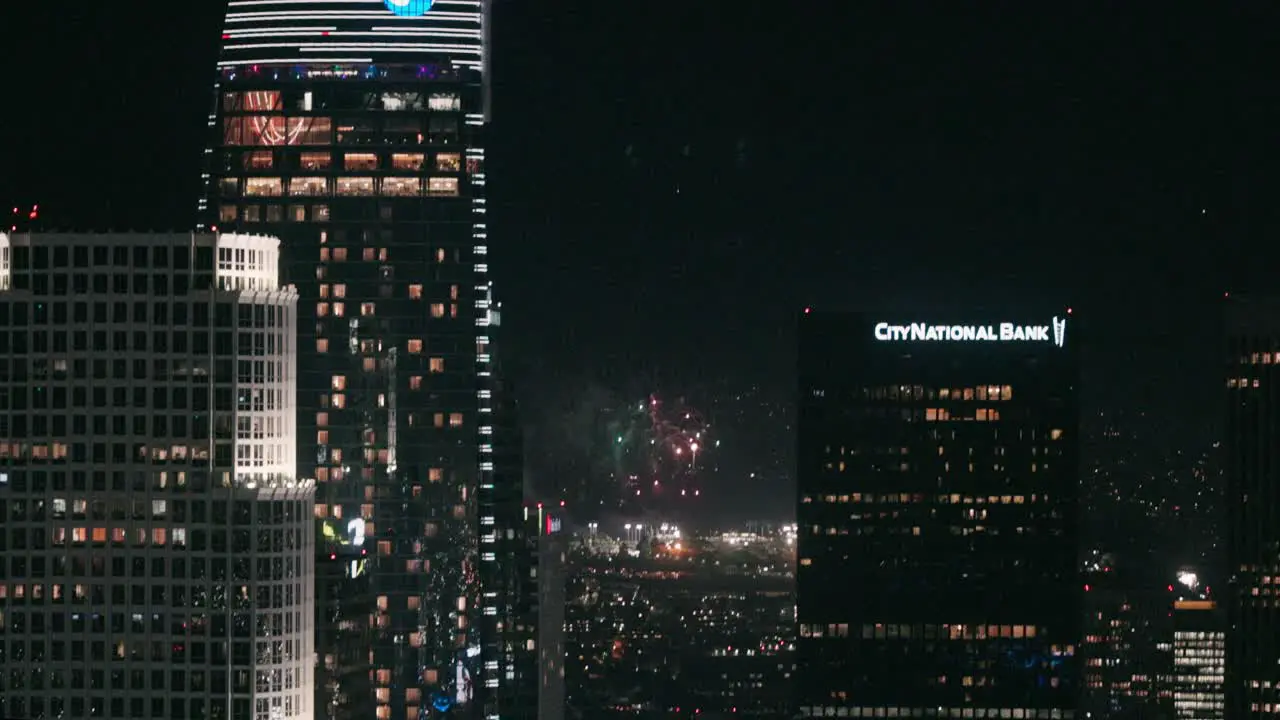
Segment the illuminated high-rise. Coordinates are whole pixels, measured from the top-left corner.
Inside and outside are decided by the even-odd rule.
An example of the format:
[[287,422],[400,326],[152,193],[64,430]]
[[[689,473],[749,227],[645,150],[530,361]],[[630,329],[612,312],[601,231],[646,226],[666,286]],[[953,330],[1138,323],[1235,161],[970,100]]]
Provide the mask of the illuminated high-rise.
[[202,718],[206,720],[311,720],[313,716],[313,569],[315,553],[313,487],[295,474],[294,391],[297,293],[278,282],[279,241],[262,235],[170,234],[0,234],[0,437],[0,635],[0,718]]
[[1082,588],[1077,571],[1078,336],[1069,310],[1063,308],[1009,318],[949,312],[936,316],[869,316],[808,312],[801,317],[799,355],[797,641],[795,703],[800,716],[866,718],[1014,718],[1054,720],[1076,717]]
[[210,131],[205,195],[199,206],[202,226],[275,234],[282,239],[286,278],[299,291],[298,470],[316,481],[320,546],[317,565],[317,717],[410,720],[441,714],[499,716],[484,692],[502,681],[492,645],[478,637],[498,603],[480,590],[486,563],[496,562],[479,510],[493,486],[489,331],[495,322],[488,276],[484,161],[488,103],[487,0],[230,0],[225,18]]

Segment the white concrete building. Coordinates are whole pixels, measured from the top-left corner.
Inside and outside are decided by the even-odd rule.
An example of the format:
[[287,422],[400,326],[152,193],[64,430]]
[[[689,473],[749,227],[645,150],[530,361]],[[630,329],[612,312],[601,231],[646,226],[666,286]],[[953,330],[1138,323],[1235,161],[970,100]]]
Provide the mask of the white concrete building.
[[0,718],[179,718],[197,720],[310,720],[313,716],[314,489],[295,473],[296,291],[278,284],[279,240],[261,236],[197,234],[0,235]]

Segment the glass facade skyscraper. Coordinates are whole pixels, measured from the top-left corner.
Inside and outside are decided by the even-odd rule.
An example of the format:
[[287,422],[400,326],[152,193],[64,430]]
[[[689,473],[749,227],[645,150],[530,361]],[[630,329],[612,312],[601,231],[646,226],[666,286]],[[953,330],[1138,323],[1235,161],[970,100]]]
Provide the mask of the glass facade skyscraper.
[[1076,648],[1080,636],[1082,588],[1077,575],[1078,339],[1067,309],[1058,308],[1014,322],[951,311],[944,318],[805,313],[799,323],[798,526],[796,707],[804,717],[893,718],[1016,718],[1046,720],[1074,717],[1079,693]]
[[1224,364],[1226,402],[1224,448],[1228,517],[1228,570],[1230,581],[1225,598],[1219,596],[1227,612],[1225,659],[1225,716],[1234,719],[1271,718],[1280,713],[1280,683],[1276,679],[1276,669],[1280,662],[1280,603],[1280,556],[1276,555],[1280,542],[1280,405],[1273,390],[1280,386],[1280,300],[1273,298],[1250,299],[1231,297],[1225,309],[1226,341]]
[[299,291],[298,469],[317,483],[317,717],[398,720],[453,714],[499,716],[500,710],[485,703],[485,690],[502,682],[500,645],[485,645],[478,636],[499,602],[480,590],[486,564],[495,562],[493,520],[479,511],[494,488],[492,398],[489,333],[496,320],[488,277],[484,154],[487,117],[487,0],[231,0],[225,17],[209,140],[206,192],[199,206],[202,227],[280,236],[287,280]]
[[204,720],[311,720],[313,716],[313,487],[294,472],[295,291],[278,283],[278,239],[263,236],[175,233],[0,235],[0,380],[0,670],[0,718],[200,718]]

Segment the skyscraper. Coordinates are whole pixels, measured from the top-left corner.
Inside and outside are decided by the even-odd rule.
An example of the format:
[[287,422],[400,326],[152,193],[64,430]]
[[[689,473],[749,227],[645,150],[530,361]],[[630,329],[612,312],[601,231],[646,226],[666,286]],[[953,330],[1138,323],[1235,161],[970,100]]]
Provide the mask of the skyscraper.
[[230,0],[223,29],[208,157],[207,191],[199,207],[203,225],[268,232],[282,237],[287,277],[299,290],[299,471],[316,479],[322,542],[317,571],[318,717],[400,720],[475,709],[478,692],[502,677],[481,676],[491,659],[478,636],[482,617],[497,610],[480,591],[481,566],[497,559],[479,525],[478,508],[493,489],[490,350],[491,286],[488,277],[484,158],[487,117],[487,0]]
[[812,717],[1070,718],[1076,713],[1081,590],[1076,570],[1078,336],[1068,309],[1012,317],[950,311],[933,315],[806,313],[800,319],[796,706],[802,715]]
[[1173,706],[1178,720],[1220,720],[1225,717],[1223,691],[1225,647],[1225,623],[1216,602],[1197,592],[1203,597],[1181,598],[1173,602],[1173,616],[1174,628],[1172,648],[1173,659],[1169,682]]
[[1226,308],[1225,392],[1227,396],[1224,447],[1228,517],[1228,571],[1232,579],[1227,592],[1218,597],[1227,610],[1225,716],[1235,719],[1273,716],[1280,711],[1280,684],[1274,676],[1280,660],[1280,636],[1274,631],[1280,621],[1280,607],[1275,598],[1280,591],[1280,470],[1280,404],[1272,390],[1280,386],[1280,301],[1230,298]]
[[278,283],[278,240],[244,235],[102,235],[0,235],[0,453],[0,593],[2,685],[0,715],[7,717],[185,718],[275,720],[313,718],[313,486],[296,475],[294,441],[295,291]]

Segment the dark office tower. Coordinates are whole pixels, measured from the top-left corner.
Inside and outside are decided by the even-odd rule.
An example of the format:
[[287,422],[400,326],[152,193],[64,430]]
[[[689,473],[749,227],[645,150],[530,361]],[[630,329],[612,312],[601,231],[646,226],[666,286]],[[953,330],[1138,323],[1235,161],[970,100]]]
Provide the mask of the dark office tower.
[[487,118],[487,0],[231,0],[223,23],[201,224],[275,234],[283,240],[287,278],[299,291],[298,465],[317,482],[317,518],[323,538],[318,567],[317,717],[368,720],[413,720],[434,715],[479,713],[473,688],[487,685],[479,618],[496,609],[482,600],[479,566],[492,561],[477,511],[483,488],[492,485],[491,371],[487,337],[490,315],[484,162]]
[[523,439],[513,389],[508,382],[495,383],[492,396],[494,482],[491,487],[480,488],[480,527],[495,560],[479,564],[480,579],[487,605],[494,607],[496,612],[478,618],[483,656],[493,664],[486,668],[486,686],[478,688],[487,716],[499,716],[505,719],[534,720],[537,704],[537,678],[532,661],[537,629],[537,596],[528,590],[537,580],[536,556],[530,543],[536,539],[537,528],[528,523],[523,494]]
[[809,717],[1072,718],[1076,713],[1082,587],[1077,574],[1078,335],[1069,309],[1038,312],[850,315],[807,311],[799,320],[798,531],[796,706]]
[[314,488],[295,474],[294,421],[296,292],[278,283],[279,241],[266,236],[169,234],[0,235],[0,557],[0,718],[204,718],[208,720],[311,720],[314,664],[313,631]]
[[1231,581],[1227,592],[1218,597],[1227,610],[1226,663],[1226,717],[1236,720],[1258,717],[1273,717],[1280,709],[1280,682],[1276,675],[1280,657],[1280,543],[1280,395],[1280,300],[1228,299],[1226,311],[1227,338],[1225,384],[1228,401],[1223,452],[1226,475],[1228,519],[1228,565]]
[[568,536],[562,529],[562,517],[540,511],[536,548],[537,556],[537,633],[536,640],[538,681],[537,720],[564,720],[566,712],[565,670],[566,656],[565,633],[566,585],[566,560],[569,547]]

